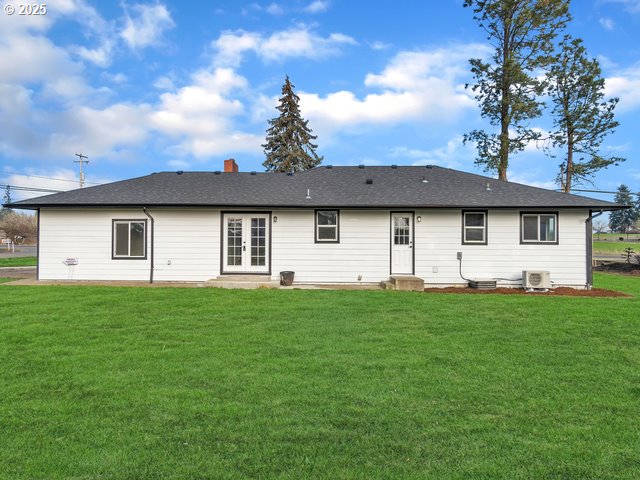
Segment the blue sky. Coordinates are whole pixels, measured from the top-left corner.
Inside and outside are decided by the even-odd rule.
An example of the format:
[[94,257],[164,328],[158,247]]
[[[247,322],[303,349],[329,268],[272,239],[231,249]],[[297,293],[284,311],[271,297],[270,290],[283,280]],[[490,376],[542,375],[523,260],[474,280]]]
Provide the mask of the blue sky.
[[[474,147],[462,145],[462,134],[485,125],[465,83],[470,81],[468,59],[490,53],[486,40],[461,0],[384,2],[333,0],[293,0],[286,2],[199,1],[117,2],[53,0],[44,15],[0,14],[0,184],[62,189],[77,187],[76,152],[90,156],[85,178],[90,185],[170,170],[220,170],[225,158],[234,157],[243,171],[262,171],[264,137],[268,119],[277,115],[275,108],[285,74],[289,75],[301,99],[301,111],[318,137],[319,153],[329,165],[433,164],[481,173],[474,165]],[[599,58],[607,84],[607,95],[620,97],[616,116],[621,125],[603,144],[603,154],[627,157],[626,163],[597,174],[594,187],[611,191],[624,182],[634,191],[640,190],[640,0],[573,0],[570,33],[583,38],[590,55]],[[552,188],[560,158],[550,158],[533,145],[510,161],[509,180]],[[531,124],[534,128],[549,129],[549,121],[544,118]],[[14,200],[39,194],[13,193]],[[0,5],[15,4],[12,0],[0,0]]]

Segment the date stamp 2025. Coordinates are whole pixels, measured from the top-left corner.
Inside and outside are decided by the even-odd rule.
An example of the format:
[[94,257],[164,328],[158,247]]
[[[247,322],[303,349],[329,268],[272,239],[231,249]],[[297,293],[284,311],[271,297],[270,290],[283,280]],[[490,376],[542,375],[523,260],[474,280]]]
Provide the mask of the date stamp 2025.
[[7,3],[1,8],[5,14],[10,16],[16,14],[20,16],[25,16],[46,15],[47,11],[47,7],[46,3],[18,4]]

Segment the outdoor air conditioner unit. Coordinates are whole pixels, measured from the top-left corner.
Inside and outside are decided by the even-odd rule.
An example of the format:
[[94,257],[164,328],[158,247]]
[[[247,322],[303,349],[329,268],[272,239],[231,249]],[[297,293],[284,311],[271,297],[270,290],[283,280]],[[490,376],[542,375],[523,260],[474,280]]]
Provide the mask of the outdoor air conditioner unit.
[[528,270],[524,270],[522,273],[523,288],[530,289],[550,289],[551,287],[550,272],[546,271]]

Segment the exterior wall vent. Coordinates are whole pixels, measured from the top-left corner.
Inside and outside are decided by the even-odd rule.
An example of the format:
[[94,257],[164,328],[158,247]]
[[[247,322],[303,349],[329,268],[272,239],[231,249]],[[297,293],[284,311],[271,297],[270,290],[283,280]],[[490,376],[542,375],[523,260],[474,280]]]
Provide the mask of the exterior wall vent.
[[373,184],[373,179],[366,179],[366,184],[369,185]]
[[215,176],[216,175],[220,175],[221,172],[219,170],[215,170],[217,171],[214,171]]
[[256,171],[252,171],[251,170],[250,175],[255,176],[256,175]]
[[522,273],[523,288],[530,289],[547,289],[551,288],[550,272],[546,271],[524,270]]
[[358,166],[359,169],[364,169],[365,167],[366,166],[361,164],[359,165]]
[[326,165],[327,170],[328,169],[332,169],[334,167],[331,165]]
[[392,165],[391,166],[392,169],[396,169],[399,167],[395,164],[394,164]]

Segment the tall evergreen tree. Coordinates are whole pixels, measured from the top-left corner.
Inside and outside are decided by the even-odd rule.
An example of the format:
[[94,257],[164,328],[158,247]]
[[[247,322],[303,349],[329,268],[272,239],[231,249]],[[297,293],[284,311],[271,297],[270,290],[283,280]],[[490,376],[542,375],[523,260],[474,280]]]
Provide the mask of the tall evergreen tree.
[[543,106],[539,98],[544,85],[536,76],[537,70],[546,66],[552,58],[553,40],[569,19],[568,0],[465,0],[463,6],[473,8],[475,20],[485,32],[493,48],[493,54],[489,63],[477,58],[470,60],[471,69],[475,82],[471,87],[480,106],[482,117],[488,119],[491,125],[499,129],[498,133],[481,130],[474,130],[464,135],[464,142],[476,142],[478,153],[476,164],[481,165],[488,171],[497,171],[499,180],[506,180],[510,155],[523,150],[529,142],[539,139],[541,135],[529,127],[529,120],[539,117]]
[[614,112],[618,99],[603,100],[605,83],[602,77],[599,62],[595,59],[589,59],[581,39],[574,39],[567,34],[560,43],[559,52],[548,70],[549,93],[553,103],[552,115],[555,131],[551,134],[552,146],[565,149],[565,156],[560,168],[558,179],[563,191],[570,192],[573,183],[579,184],[590,179],[596,172],[613,164],[618,164],[626,159],[619,157],[603,157],[599,152],[600,146],[606,136],[612,133],[619,124],[614,119]]
[[288,76],[286,76],[279,107],[275,107],[280,112],[279,116],[269,121],[270,126],[267,130],[266,143],[262,145],[266,158],[263,164],[267,171],[282,172],[297,172],[307,170],[320,164],[322,160],[316,153],[317,144],[312,143],[317,137],[308,126],[308,122],[302,118],[299,109],[299,97],[294,92],[294,87],[291,83]]
[[[634,224],[638,218],[638,213],[635,208],[612,211],[609,216],[609,225],[612,231],[618,233],[626,233]],[[618,191],[614,198],[615,202],[622,205],[629,205],[634,207],[635,203],[629,188],[624,184],[619,186]]]

